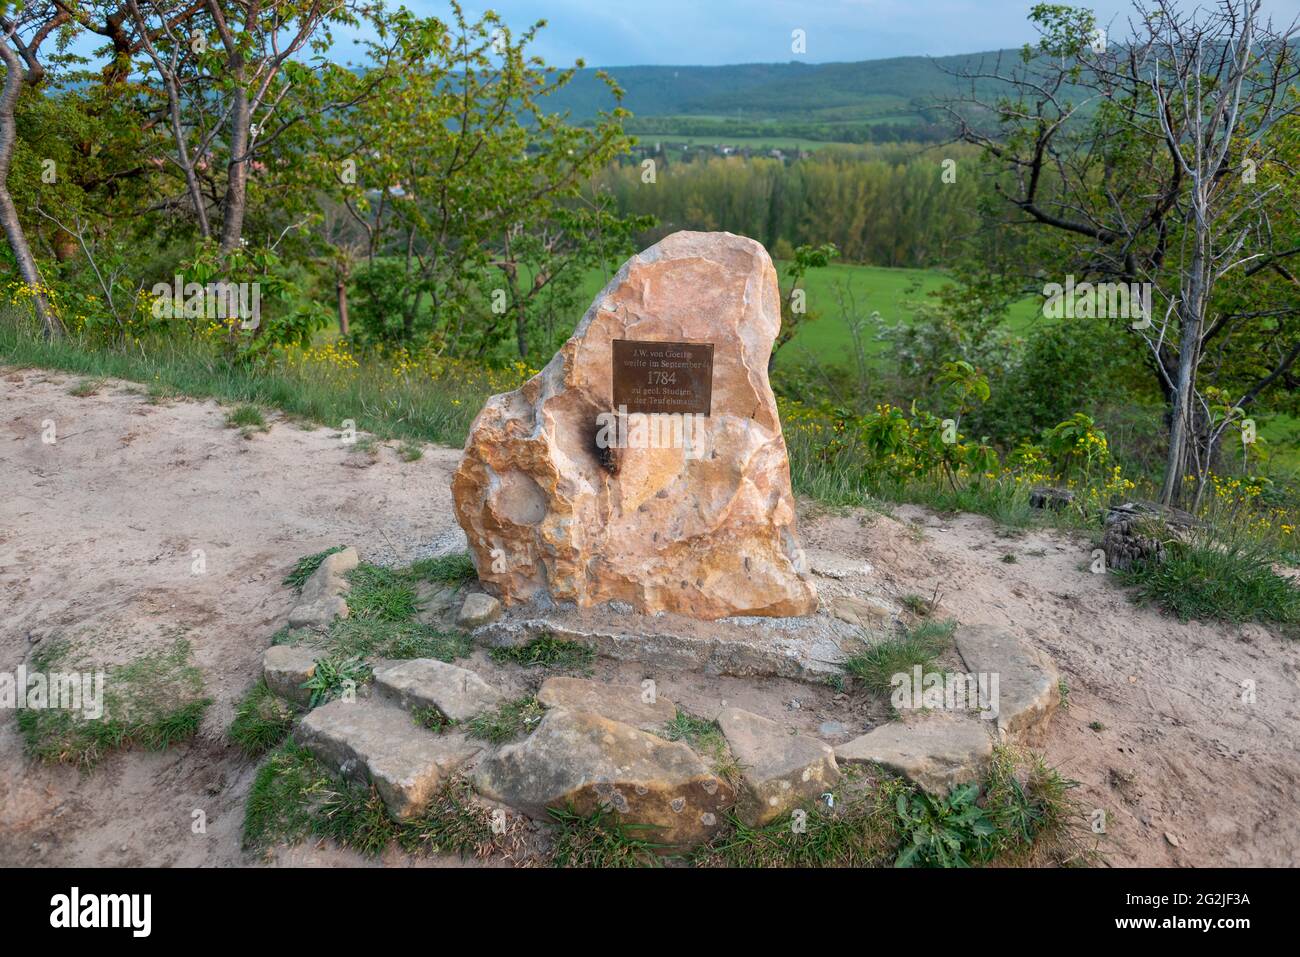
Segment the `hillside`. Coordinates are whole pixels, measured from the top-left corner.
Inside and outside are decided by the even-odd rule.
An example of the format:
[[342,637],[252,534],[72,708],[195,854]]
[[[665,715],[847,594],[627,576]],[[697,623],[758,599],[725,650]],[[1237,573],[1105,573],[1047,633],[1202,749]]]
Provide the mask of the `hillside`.
[[[715,66],[624,66],[603,68],[625,92],[623,105],[635,115],[628,128],[636,132],[754,135],[766,132],[859,142],[873,138],[871,127],[911,127],[919,129],[942,125],[941,101],[959,94],[964,89],[956,74],[984,65],[987,70],[1001,57],[1004,63],[1019,58],[1018,51],[1006,50],[937,58],[915,56],[852,62],[810,64],[798,62]],[[552,105],[583,121],[614,105],[614,99],[594,68],[586,68],[552,98]],[[995,84],[985,83],[981,95],[993,95]]]

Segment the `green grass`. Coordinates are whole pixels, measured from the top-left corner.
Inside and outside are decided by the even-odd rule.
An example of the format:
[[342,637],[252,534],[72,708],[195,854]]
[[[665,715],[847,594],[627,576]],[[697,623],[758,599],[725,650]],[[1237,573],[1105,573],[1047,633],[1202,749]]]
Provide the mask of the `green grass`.
[[292,707],[275,695],[268,687],[260,677],[236,706],[234,719],[228,731],[228,738],[249,757],[256,757],[280,744],[289,735],[295,716]]
[[411,621],[418,610],[416,592],[409,575],[405,572],[362,563],[348,574],[351,588],[346,597],[350,617],[396,623]]
[[417,561],[410,567],[410,573],[414,578],[450,584],[459,584],[474,580],[478,576],[473,561],[467,552],[461,552]]
[[494,852],[513,850],[514,838],[509,827],[500,835],[493,832],[490,810],[474,802],[468,785],[461,779],[452,779],[438,792],[421,815],[402,823],[391,818],[373,787],[342,782],[304,748],[290,741],[270,754],[259,769],[246,802],[243,826],[243,846],[266,852],[278,845],[290,846],[311,838],[328,838],[345,847],[373,857],[394,845],[411,854],[451,853],[484,857]]
[[505,703],[494,711],[486,712],[475,717],[463,725],[469,736],[487,741],[493,744],[501,744],[529,734],[546,713],[543,707],[533,696],[524,696]]
[[441,734],[456,726],[457,722],[449,718],[436,707],[430,706],[428,707],[416,707],[411,709],[412,718],[416,724],[437,734]]
[[695,716],[679,708],[673,720],[664,726],[660,735],[671,741],[684,741],[694,750],[709,761],[714,772],[734,789],[740,785],[742,769],[732,754],[722,731],[716,722]]
[[1121,581],[1135,588],[1133,599],[1140,603],[1153,603],[1182,620],[1194,619],[1235,623],[1254,621],[1284,625],[1289,633],[1296,634],[1295,626],[1300,623],[1300,585],[1274,572],[1269,556],[1250,546],[1230,542],[1226,544],[1201,540],[1190,543],[1173,542],[1168,545],[1165,562],[1140,562],[1127,571],[1117,573]]
[[837,789],[834,808],[819,802],[804,807],[801,828],[795,828],[793,812],[757,829],[728,816],[728,829],[692,855],[696,866],[755,867],[932,867],[1070,865],[1099,863],[1097,851],[1085,842],[1081,808],[1068,794],[1077,783],[1065,779],[1035,756],[998,747],[983,782],[957,787],[944,796],[931,795],[886,775],[846,797],[843,781]]
[[456,659],[468,656],[472,650],[472,641],[465,634],[444,632],[434,627],[417,623],[348,618],[335,620],[325,641],[332,654],[345,657],[406,659],[415,658],[433,658],[450,663]]
[[571,809],[551,808],[549,812],[554,829],[551,857],[552,866],[563,868],[611,868],[656,867],[662,863],[656,851],[666,846],[652,840],[655,828],[645,825],[630,825],[619,820],[616,814],[598,810],[589,815],[580,815]]
[[229,428],[237,428],[246,432],[255,431],[264,431],[268,428],[262,410],[257,406],[246,402],[237,406],[225,416],[225,425]]
[[423,449],[419,444],[408,441],[400,443],[398,450],[399,457],[405,462],[413,462],[419,460],[423,455]]
[[282,581],[285,585],[293,588],[300,593],[306,582],[318,569],[326,557],[344,550],[345,546],[340,545],[300,558],[295,565],[294,570]]
[[887,638],[871,645],[860,653],[844,661],[844,670],[859,680],[869,691],[886,698],[890,697],[893,676],[897,674],[910,674],[918,664],[923,670],[933,664],[936,658],[952,646],[952,638],[956,625],[955,621],[935,622],[927,621],[909,630],[903,635]]
[[[103,715],[95,720],[67,708],[23,709],[16,716],[27,754],[43,762],[71,764],[89,770],[110,752],[137,747],[157,751],[193,737],[211,700],[203,696],[202,674],[192,663],[192,650],[187,640],[177,638],[169,648],[145,654],[129,663],[106,669],[103,691]],[[68,642],[49,638],[32,658],[29,672],[95,672],[97,667],[74,659]]]
[[587,670],[596,656],[593,649],[580,643],[562,639],[549,635],[544,635],[516,647],[500,647],[491,649],[489,653],[492,660],[500,664],[511,663],[527,667],[539,667],[576,670]]
[[312,692],[308,708],[314,708],[338,697],[350,689],[354,691],[371,677],[371,668],[360,658],[355,656],[343,657],[318,657],[312,676],[302,687]]

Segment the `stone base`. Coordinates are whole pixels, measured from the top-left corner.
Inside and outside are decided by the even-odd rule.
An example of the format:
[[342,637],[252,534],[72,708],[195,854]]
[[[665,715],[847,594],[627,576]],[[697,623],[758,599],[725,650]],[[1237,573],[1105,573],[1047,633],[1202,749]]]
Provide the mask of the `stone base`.
[[586,644],[605,658],[653,663],[656,667],[737,676],[771,676],[816,681],[842,673],[840,665],[861,640],[861,628],[827,614],[782,618],[738,616],[706,622],[671,613],[639,614],[617,601],[584,609],[572,604],[535,602],[511,607],[497,620],[473,631],[474,638],[494,647],[515,647],[546,634]]

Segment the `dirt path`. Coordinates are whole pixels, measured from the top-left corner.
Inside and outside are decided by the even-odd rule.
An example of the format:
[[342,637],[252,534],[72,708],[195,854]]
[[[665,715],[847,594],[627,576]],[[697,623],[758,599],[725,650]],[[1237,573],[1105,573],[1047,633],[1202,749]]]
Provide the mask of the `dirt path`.
[[[269,637],[284,621],[292,599],[280,580],[299,556],[337,544],[355,544],[367,562],[401,563],[460,547],[447,484],[460,452],[432,447],[413,464],[382,448],[376,460],[349,450],[333,429],[306,429],[272,417],[272,431],[246,439],[224,425],[225,410],[210,402],[148,402],[138,387],[111,381],[89,398],[69,395],[78,378],[36,371],[0,370],[0,671],[11,671],[49,634],[75,634],[107,662],[124,661],[183,632],[192,641],[212,704],[196,742],[159,754],[113,754],[91,773],[34,764],[24,758],[13,712],[0,711],[0,764],[17,772],[0,777],[0,864],[131,865],[224,865],[257,863],[238,848],[243,804],[255,768],[223,740],[234,703],[254,679]],[[1113,864],[1294,864],[1300,857],[1300,719],[1296,696],[1300,647],[1256,626],[1225,628],[1175,622],[1132,606],[1111,582],[1086,570],[1090,542],[1043,531],[1007,538],[989,521],[969,515],[947,518],[903,507],[894,519],[868,514],[820,515],[803,523],[806,545],[871,562],[881,591],[943,595],[943,611],[961,620],[1004,623],[1036,638],[1056,659],[1069,684],[1069,708],[1058,715],[1045,749],[1050,761],[1079,782],[1084,806],[1107,809],[1110,823],[1102,846]],[[332,848],[305,847],[279,853],[278,863],[362,863],[360,857]],[[195,809],[206,813],[206,834],[190,830]],[[1255,681],[1256,703],[1241,703],[1244,680]],[[206,570],[193,574],[194,550],[202,550]],[[49,421],[58,442],[41,442]],[[385,863],[409,863],[394,853]]]

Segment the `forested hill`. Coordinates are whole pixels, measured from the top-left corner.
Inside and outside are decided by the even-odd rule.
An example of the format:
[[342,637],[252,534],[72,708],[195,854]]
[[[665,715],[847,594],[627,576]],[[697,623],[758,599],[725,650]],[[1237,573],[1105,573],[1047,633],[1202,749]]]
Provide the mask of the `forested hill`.
[[[799,62],[713,66],[629,66],[604,68],[625,91],[624,105],[636,116],[631,128],[648,132],[723,133],[729,130],[741,134],[750,127],[786,130],[820,128],[823,133],[810,138],[861,140],[864,126],[922,126],[942,121],[936,103],[968,89],[954,74],[980,67],[991,71],[1000,56],[1005,69],[1018,62],[1020,51],[1008,50],[937,58],[915,56],[852,62],[813,64]],[[553,97],[552,104],[581,122],[614,105],[614,100],[594,68],[586,68]]]

